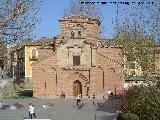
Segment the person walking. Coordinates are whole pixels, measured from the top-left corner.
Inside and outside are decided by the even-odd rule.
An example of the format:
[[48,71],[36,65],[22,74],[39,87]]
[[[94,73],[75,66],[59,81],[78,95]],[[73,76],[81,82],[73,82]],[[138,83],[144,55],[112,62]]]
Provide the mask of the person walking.
[[95,103],[95,94],[93,94],[93,106]]
[[61,100],[62,98],[63,100],[64,96],[63,90],[60,96]]
[[80,100],[80,96],[78,94],[77,99],[77,107],[79,104]]
[[113,99],[113,92],[111,90],[110,97],[112,101]]
[[109,89],[108,94],[108,100],[112,99],[111,98],[111,91]]
[[34,117],[36,120],[35,110],[34,105],[32,105],[30,111],[31,115],[31,119]]
[[31,112],[31,107],[32,107],[31,103],[29,103],[29,109],[28,110],[29,114],[29,118],[31,118],[31,113],[30,110]]

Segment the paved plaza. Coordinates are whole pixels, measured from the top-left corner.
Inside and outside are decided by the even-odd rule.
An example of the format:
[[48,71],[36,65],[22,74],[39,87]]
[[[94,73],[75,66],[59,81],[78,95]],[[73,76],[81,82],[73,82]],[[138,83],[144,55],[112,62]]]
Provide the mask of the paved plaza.
[[[112,100],[100,99],[96,99],[96,103],[94,106],[91,98],[83,98],[81,102],[81,105],[83,102],[84,106],[83,106],[79,109],[77,109],[76,102],[76,98],[68,99],[70,98],[67,99],[29,99],[15,100],[11,99],[3,100],[5,105],[5,106],[14,104],[15,103],[19,103],[25,106],[19,109],[12,110],[8,107],[5,109],[0,109],[0,120],[24,120],[24,118],[28,117],[28,106],[30,102],[35,105],[35,110],[37,118],[38,119],[48,119],[50,118],[52,120],[117,120],[115,119],[117,108],[118,110],[118,100]],[[43,107],[41,106],[46,104],[50,104],[53,105],[49,108],[41,108]],[[103,105],[101,108],[100,103],[103,103]]]

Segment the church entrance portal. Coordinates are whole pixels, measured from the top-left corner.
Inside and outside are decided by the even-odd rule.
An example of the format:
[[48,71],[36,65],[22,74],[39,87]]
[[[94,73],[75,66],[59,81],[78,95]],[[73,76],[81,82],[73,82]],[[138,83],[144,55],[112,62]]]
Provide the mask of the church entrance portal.
[[74,81],[73,86],[73,96],[76,96],[80,94],[82,95],[82,85],[80,81],[79,80],[75,80],[77,81]]

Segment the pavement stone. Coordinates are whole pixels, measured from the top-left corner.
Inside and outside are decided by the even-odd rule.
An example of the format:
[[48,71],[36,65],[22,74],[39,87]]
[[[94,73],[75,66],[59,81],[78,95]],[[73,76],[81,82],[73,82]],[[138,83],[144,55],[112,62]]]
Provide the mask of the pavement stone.
[[[100,107],[92,104],[92,99],[90,98],[86,98],[81,101],[84,105],[81,109],[77,109],[76,103],[76,99],[24,99],[20,100],[12,99],[7,99],[3,100],[4,104],[7,105],[11,105],[15,103],[19,103],[25,106],[23,108],[15,110],[11,110],[8,108],[5,110],[0,110],[0,120],[24,120],[25,117],[28,117],[28,106],[30,102],[35,105],[35,110],[37,118],[38,119],[46,119],[50,118],[52,120],[116,120],[115,117],[115,113],[118,109],[118,100],[108,101],[110,100],[96,99],[97,104],[98,103],[102,103],[104,104],[103,107]],[[43,105],[48,103],[52,104],[54,105],[49,108],[42,108],[42,104]]]

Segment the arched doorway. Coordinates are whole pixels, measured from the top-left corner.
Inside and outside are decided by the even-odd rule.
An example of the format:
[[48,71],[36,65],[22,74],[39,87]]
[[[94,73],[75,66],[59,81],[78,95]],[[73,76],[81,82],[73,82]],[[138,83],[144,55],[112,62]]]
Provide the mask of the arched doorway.
[[73,86],[73,96],[76,96],[80,94],[82,95],[82,85],[80,81],[79,80],[75,80],[77,81],[74,81]]

